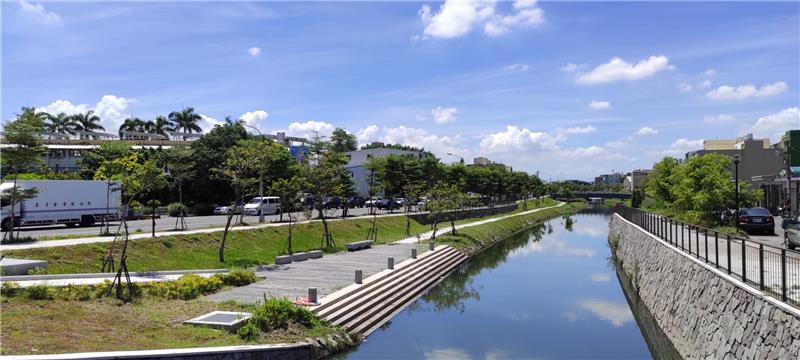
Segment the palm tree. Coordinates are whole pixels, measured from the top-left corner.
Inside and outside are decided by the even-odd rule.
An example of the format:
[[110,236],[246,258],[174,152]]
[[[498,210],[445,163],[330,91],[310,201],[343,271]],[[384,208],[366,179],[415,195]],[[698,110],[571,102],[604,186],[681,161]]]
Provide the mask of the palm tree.
[[181,130],[190,134],[194,132],[199,133],[203,131],[197,123],[202,119],[200,115],[194,112],[193,107],[187,107],[180,111],[174,111],[169,114],[169,119],[175,130]]
[[77,124],[73,117],[62,112],[56,115],[49,114],[45,114],[46,120],[45,127],[47,131],[54,133],[59,133],[70,134],[77,129]]
[[147,121],[147,132],[166,136],[168,131],[174,131],[171,123],[165,116],[159,115],[152,121]]
[[145,126],[146,122],[138,118],[127,118],[119,128],[119,134],[122,138],[122,131],[126,131],[145,132]]
[[95,113],[93,110],[88,110],[86,113],[73,115],[73,118],[76,124],[76,129],[82,131],[93,131],[98,130],[105,131],[104,127],[98,123],[102,120]]

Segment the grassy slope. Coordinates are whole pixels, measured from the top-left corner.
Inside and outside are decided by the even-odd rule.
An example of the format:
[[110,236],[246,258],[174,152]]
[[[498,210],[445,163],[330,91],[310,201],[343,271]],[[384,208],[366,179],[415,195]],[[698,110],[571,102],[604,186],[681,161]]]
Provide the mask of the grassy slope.
[[[3,326],[0,338],[2,345],[2,354],[34,354],[153,349],[239,345],[247,343],[234,334],[224,331],[186,325],[180,322],[214,310],[253,311],[248,306],[231,303],[220,303],[197,300],[186,301],[145,298],[136,303],[123,305],[111,299],[95,299],[87,301],[68,301],[54,300],[34,301],[21,297],[2,299],[3,310],[0,314]],[[313,329],[294,326],[287,329],[266,334],[253,343],[278,343],[300,341],[308,337],[314,337],[338,331],[325,326]],[[80,331],[75,330],[79,323]]]
[[471,253],[477,252],[494,242],[520,230],[545,221],[549,219],[557,216],[575,213],[587,205],[583,202],[573,202],[561,207],[543,210],[531,214],[518,216],[490,223],[458,230],[458,234],[454,236],[447,232],[440,236],[437,236],[437,241],[449,244],[466,252]]
[[[221,232],[205,234],[167,236],[154,239],[138,239],[130,242],[128,252],[128,266],[130,271],[221,268],[233,266],[246,266],[273,263],[275,257],[284,251],[288,227],[283,226],[230,232],[226,247],[226,263],[218,262],[218,250]],[[101,260],[107,253],[111,243],[97,243],[72,246],[9,251],[3,252],[5,256],[47,260],[49,274],[99,272]],[[342,251],[346,243],[365,239],[371,223],[371,218],[341,220],[328,222],[337,246],[330,251]],[[321,244],[322,224],[318,222],[295,225],[293,239],[293,250],[296,252],[319,249]],[[407,218],[403,216],[378,217],[378,243],[387,243],[408,237],[405,232]],[[411,236],[431,230],[429,226],[411,221]],[[555,202],[546,198],[537,205],[530,203],[529,208],[552,206]],[[456,222],[463,223],[481,219],[469,219]],[[439,228],[444,228],[446,224],[441,224]]]

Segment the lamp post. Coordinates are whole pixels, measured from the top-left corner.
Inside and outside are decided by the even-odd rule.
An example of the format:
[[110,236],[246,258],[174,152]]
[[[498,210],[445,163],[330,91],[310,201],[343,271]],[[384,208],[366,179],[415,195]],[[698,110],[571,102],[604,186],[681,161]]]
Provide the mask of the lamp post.
[[738,224],[739,206],[739,186],[738,167],[740,160],[739,155],[733,157],[733,162],[735,166],[735,180],[734,178],[735,186],[735,201],[736,215],[734,218],[737,231],[739,226]]
[[[259,171],[259,195],[260,199],[259,208],[259,223],[263,223],[265,220],[261,203],[263,203],[264,199],[263,190],[263,175],[262,171]],[[247,124],[243,122],[241,123],[246,127],[248,127],[257,131],[262,139],[264,138],[263,133],[257,128],[251,125]]]
[[464,163],[463,157],[460,156],[449,152],[446,154],[460,159],[460,163]]

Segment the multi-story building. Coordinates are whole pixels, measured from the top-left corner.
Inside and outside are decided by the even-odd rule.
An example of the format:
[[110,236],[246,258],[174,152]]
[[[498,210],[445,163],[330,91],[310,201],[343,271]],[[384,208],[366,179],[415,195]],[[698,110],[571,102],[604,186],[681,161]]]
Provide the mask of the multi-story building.
[[475,157],[472,164],[468,164],[468,166],[496,166],[504,168],[508,171],[513,171],[513,168],[511,166],[501,163],[492,161],[485,157]]
[[368,196],[371,180],[371,173],[365,167],[366,163],[373,158],[379,158],[391,155],[399,155],[410,156],[419,159],[426,157],[426,152],[418,150],[408,150],[385,147],[375,147],[345,153],[349,160],[346,168],[351,172],[354,185],[354,191],[360,196]]
[[648,175],[651,170],[649,169],[638,169],[626,174],[623,184],[623,190],[632,192],[638,189],[642,186]]
[[[779,150],[774,146],[770,146],[770,139],[754,139],[752,134],[748,134],[733,140],[706,140],[702,150],[693,151],[686,154],[686,159],[711,153],[715,153],[724,155],[739,159],[738,172],[740,181],[751,181],[752,178],[758,176],[765,176],[777,174],[783,166],[783,161]],[[732,177],[736,170],[732,161],[730,170]]]
[[594,186],[612,185],[621,184],[625,181],[625,177],[622,173],[614,172],[616,173],[606,174],[600,175],[595,177],[594,182]]

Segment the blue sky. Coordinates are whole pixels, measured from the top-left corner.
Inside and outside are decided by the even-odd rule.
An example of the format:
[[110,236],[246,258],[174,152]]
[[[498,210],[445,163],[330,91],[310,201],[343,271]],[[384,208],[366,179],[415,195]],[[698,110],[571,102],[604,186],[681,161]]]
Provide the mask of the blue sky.
[[145,119],[190,105],[206,117],[202,126],[209,128],[226,116],[239,117],[267,132],[284,131],[302,136],[313,130],[327,131],[343,126],[363,143],[378,140],[426,147],[447,161],[455,160],[448,152],[467,158],[482,156],[554,179],[576,178],[587,179],[604,172],[645,168],[664,155],[682,156],[685,151],[700,147],[701,139],[730,138],[749,132],[772,139],[783,130],[800,127],[800,2],[766,3],[606,3],[516,1],[512,2],[177,2],[2,2],[2,120],[12,119],[22,106],[35,106],[52,112],[96,109],[111,132],[130,114]]

